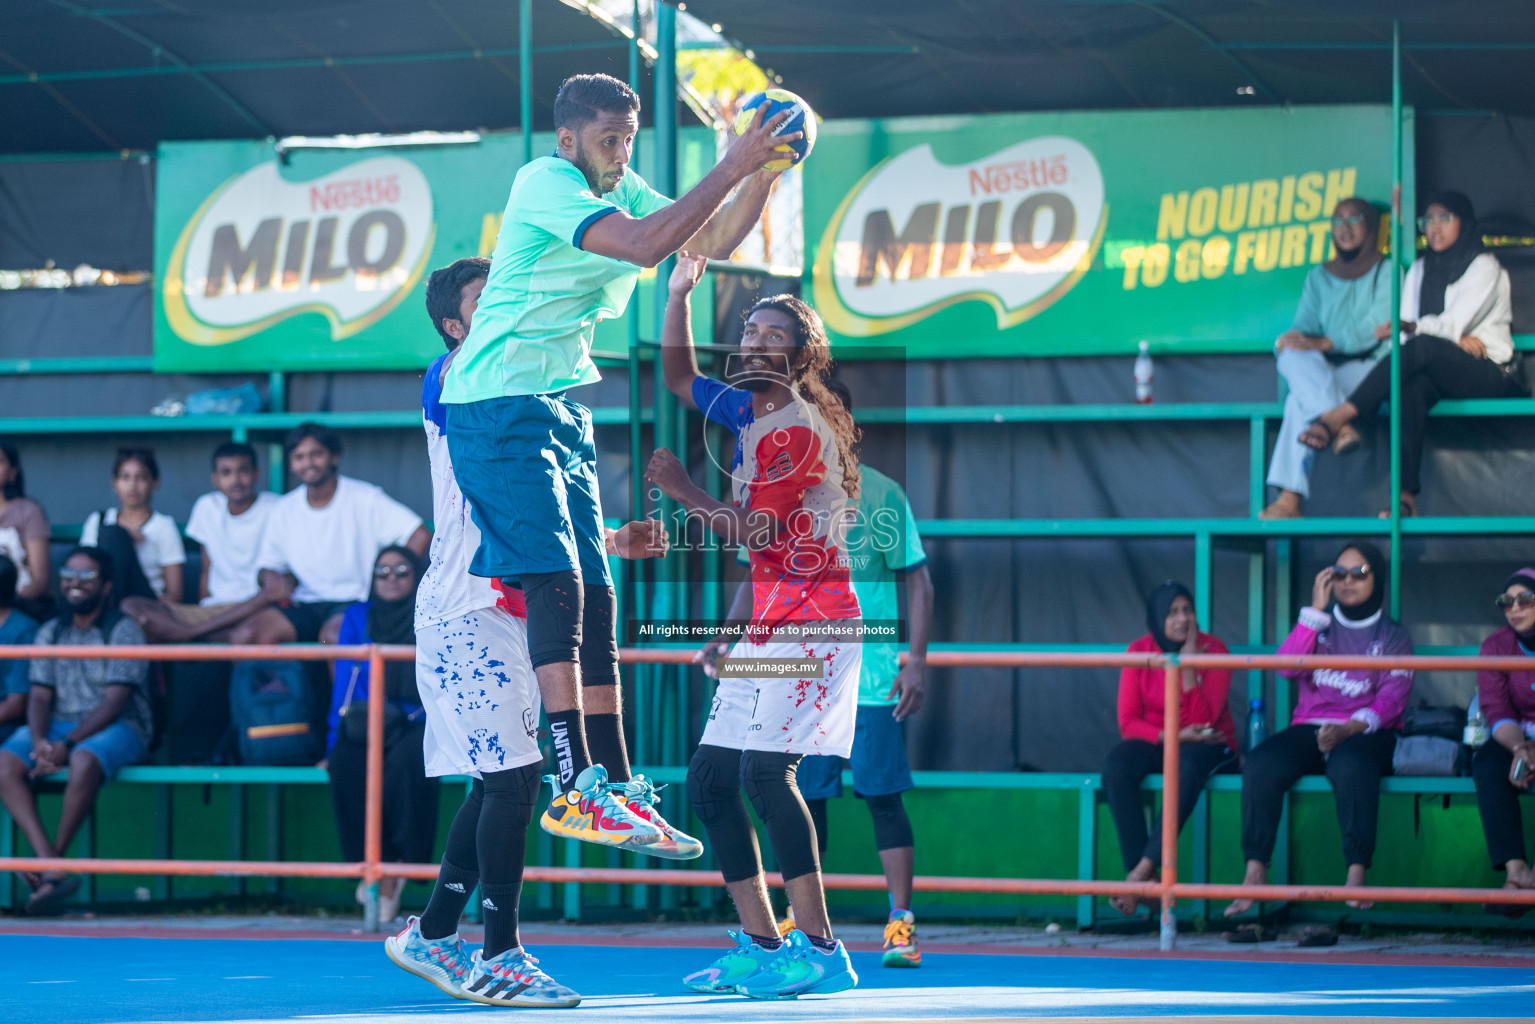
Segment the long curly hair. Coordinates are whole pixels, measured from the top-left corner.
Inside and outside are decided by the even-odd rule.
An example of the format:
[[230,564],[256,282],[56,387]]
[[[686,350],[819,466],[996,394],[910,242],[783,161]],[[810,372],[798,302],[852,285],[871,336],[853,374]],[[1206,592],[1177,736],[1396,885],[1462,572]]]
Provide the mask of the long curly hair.
[[826,387],[824,380],[832,366],[828,339],[822,319],[810,306],[798,298],[786,293],[760,299],[747,311],[747,319],[759,310],[771,309],[786,315],[794,323],[796,344],[801,354],[789,371],[789,385],[808,396],[826,422],[831,426],[838,448],[843,474],[842,488],[850,499],[857,499],[861,492],[861,474],[856,453],[862,434],[845,405]]

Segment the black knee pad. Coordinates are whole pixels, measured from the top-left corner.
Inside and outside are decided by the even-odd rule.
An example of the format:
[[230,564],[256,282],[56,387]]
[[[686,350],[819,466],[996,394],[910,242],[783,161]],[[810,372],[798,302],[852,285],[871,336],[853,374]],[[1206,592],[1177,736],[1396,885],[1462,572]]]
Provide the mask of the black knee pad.
[[819,860],[814,827],[809,811],[798,788],[796,778],[800,755],[751,750],[742,753],[740,770],[742,786],[766,828],[784,879],[793,879],[819,871]]
[[527,611],[527,630],[531,663],[535,669],[546,664],[578,661],[582,644],[583,592],[580,573],[574,569],[548,573],[525,573],[520,578]]
[[864,797],[872,818],[877,850],[881,851],[914,846],[913,830],[900,793],[882,796]]
[[614,587],[594,584],[584,586],[582,628],[579,656],[583,686],[605,686],[619,684],[618,647],[615,629],[616,597]]
[[754,829],[747,814],[740,790],[740,751],[720,747],[700,745],[690,761],[686,781],[687,795],[704,828],[727,884],[755,877],[761,870],[761,863]]
[[527,832],[533,820],[540,791],[541,770],[538,763],[502,771],[485,773],[479,785],[483,785],[481,811],[476,834],[476,847],[482,884],[502,884],[520,880],[526,859]]

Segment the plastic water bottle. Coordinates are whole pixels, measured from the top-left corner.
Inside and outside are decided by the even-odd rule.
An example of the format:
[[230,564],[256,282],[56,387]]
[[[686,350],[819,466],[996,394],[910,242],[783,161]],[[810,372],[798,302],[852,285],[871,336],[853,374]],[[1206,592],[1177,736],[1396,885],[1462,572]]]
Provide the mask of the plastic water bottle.
[[1134,364],[1135,400],[1136,404],[1151,404],[1153,400],[1153,365],[1149,350],[1149,343],[1143,339],[1139,344],[1139,352]]
[[1247,725],[1247,735],[1248,751],[1253,750],[1268,737],[1268,725],[1263,699],[1256,698],[1249,701],[1250,708]]
[[1473,748],[1478,748],[1484,745],[1489,739],[1489,734],[1485,718],[1481,711],[1479,703],[1479,694],[1474,694],[1468,709],[1468,717],[1463,736],[1464,744]]

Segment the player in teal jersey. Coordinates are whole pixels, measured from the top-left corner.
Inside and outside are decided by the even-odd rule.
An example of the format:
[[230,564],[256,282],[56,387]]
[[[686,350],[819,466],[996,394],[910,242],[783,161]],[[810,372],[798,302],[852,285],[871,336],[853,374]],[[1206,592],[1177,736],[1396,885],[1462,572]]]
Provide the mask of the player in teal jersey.
[[544,699],[559,768],[555,797],[541,822],[547,831],[642,851],[664,847],[665,833],[595,813],[604,790],[631,782],[622,732],[613,587],[606,563],[591,413],[565,392],[600,379],[589,353],[596,323],[623,313],[641,272],[684,246],[715,258],[728,258],[759,218],[777,174],[762,170],[776,147],[800,135],[773,135],[789,112],[755,120],[696,186],[674,202],[651,189],[629,166],[639,122],[639,98],[627,85],[606,75],[578,75],[564,81],[553,105],[558,151],[524,165],[514,179],[485,286],[470,331],[444,382],[450,456],[460,488],[469,499],[482,536],[470,572],[519,586],[527,603],[529,649]]

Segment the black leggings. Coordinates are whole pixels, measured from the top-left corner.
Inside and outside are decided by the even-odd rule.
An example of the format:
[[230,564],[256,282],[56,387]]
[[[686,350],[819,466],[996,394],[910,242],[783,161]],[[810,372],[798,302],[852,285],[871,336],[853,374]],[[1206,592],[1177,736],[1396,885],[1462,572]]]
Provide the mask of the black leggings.
[[[384,770],[382,859],[387,862],[421,863],[430,861],[437,828],[439,789],[438,780],[425,777],[423,746],[425,719],[407,725],[402,734],[384,749]],[[366,747],[339,734],[328,761],[332,795],[343,858],[348,861],[361,861],[364,855],[366,772]]]
[[1294,725],[1276,734],[1249,753],[1244,768],[1241,796],[1243,857],[1267,864],[1271,860],[1286,792],[1304,775],[1326,774],[1334,790],[1346,864],[1370,866],[1376,841],[1380,780],[1391,773],[1397,733],[1384,731],[1356,734],[1342,741],[1325,758],[1317,745],[1318,725]]
[[[1162,770],[1163,746],[1143,740],[1129,738],[1111,749],[1102,773],[1102,783],[1109,808],[1116,825],[1125,871],[1130,871],[1144,856],[1159,865],[1161,861],[1161,814],[1157,815],[1153,828],[1149,832],[1139,786],[1147,776]],[[1237,755],[1223,744],[1184,742],[1179,745],[1178,825],[1180,831],[1190,816],[1208,777],[1235,766]]]
[[[1421,488],[1420,469],[1428,411],[1441,399],[1517,397],[1526,394],[1522,385],[1492,361],[1471,355],[1452,341],[1428,335],[1417,335],[1402,344],[1401,411],[1401,489],[1416,495]],[[1390,357],[1381,360],[1359,384],[1349,399],[1362,416],[1371,416],[1390,396]]]
[[1509,774],[1513,761],[1513,754],[1495,740],[1491,740],[1474,753],[1472,768],[1480,816],[1493,870],[1504,870],[1509,860],[1527,861],[1519,796],[1530,791],[1518,789],[1509,782]]

